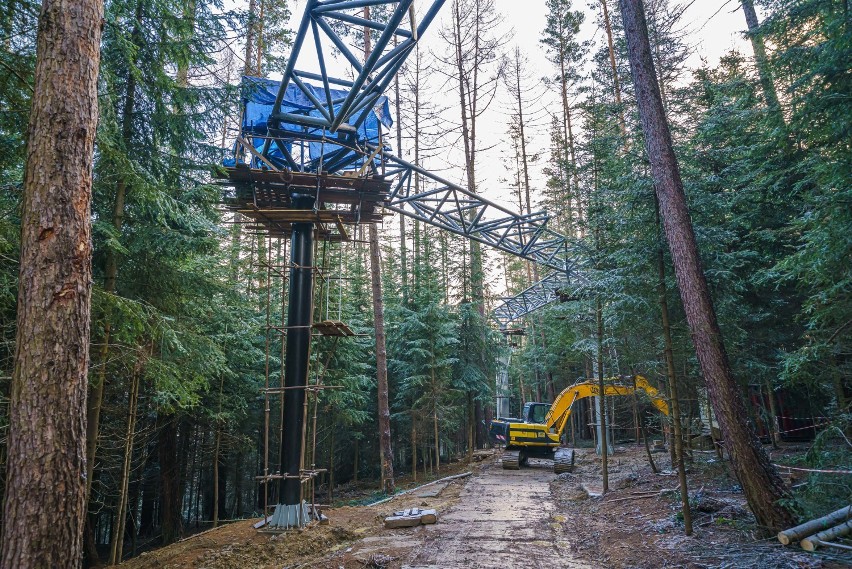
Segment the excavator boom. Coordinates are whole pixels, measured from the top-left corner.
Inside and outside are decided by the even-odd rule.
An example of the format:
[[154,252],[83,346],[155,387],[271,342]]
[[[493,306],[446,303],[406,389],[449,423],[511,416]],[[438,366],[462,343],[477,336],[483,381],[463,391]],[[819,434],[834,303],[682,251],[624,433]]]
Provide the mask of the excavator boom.
[[[572,411],[573,404],[580,399],[600,395],[599,383],[595,381],[585,381],[570,386],[562,391],[556,398],[545,418],[544,423],[549,431],[554,432],[558,435],[562,434]],[[648,383],[644,376],[633,376],[634,385],[622,383],[614,383],[613,380],[624,380],[620,378],[611,378],[605,381],[611,382],[605,386],[605,396],[632,395],[637,390],[642,390],[648,395],[653,405],[666,416],[670,413],[667,402],[659,395],[659,391]]]

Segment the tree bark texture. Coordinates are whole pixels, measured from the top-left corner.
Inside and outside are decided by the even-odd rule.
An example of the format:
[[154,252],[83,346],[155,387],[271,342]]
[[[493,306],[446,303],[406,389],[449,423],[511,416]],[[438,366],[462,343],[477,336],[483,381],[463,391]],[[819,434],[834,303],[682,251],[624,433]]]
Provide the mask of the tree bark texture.
[[662,218],[691,335],[725,444],[730,454],[733,468],[743,488],[750,507],[761,525],[775,530],[791,525],[793,515],[777,502],[788,494],[779,475],[769,461],[748,421],[743,401],[730,367],[699,255],[678,166],[652,60],[642,0],[620,0],[621,9],[639,112]]
[[613,75],[614,93],[619,115],[619,126],[622,136],[626,138],[627,134],[626,123],[623,110],[620,84],[615,56],[612,29],[606,0],[600,0],[602,5],[603,17],[608,44],[608,50],[611,68]]
[[177,541],[181,536],[182,528],[181,502],[182,502],[177,439],[178,433],[177,416],[164,414],[158,417],[159,436],[157,445],[160,470],[160,521],[162,545],[166,545]]
[[378,239],[378,231],[375,224],[370,224],[369,234],[370,242],[371,275],[374,316],[374,324],[376,347],[379,434],[382,487],[385,494],[393,494],[395,490],[388,395],[387,358],[383,299],[381,285],[381,260]]
[[94,141],[98,117],[97,83],[103,11],[101,0],[44,0],[40,12],[33,97],[28,129],[22,224],[15,363],[10,394],[6,498],[4,503],[1,566],[5,568],[44,567],[79,567],[82,557],[86,483],[85,443],[87,374],[89,359],[89,325],[91,294],[91,194]]
[[683,437],[680,407],[675,369],[667,296],[665,261],[661,243],[657,253],[658,275],[658,289],[664,345],[664,354],[670,393],[673,436],[674,461],[678,474],[679,484],[684,522],[684,532],[687,536],[692,535],[692,517],[690,507],[683,449]]

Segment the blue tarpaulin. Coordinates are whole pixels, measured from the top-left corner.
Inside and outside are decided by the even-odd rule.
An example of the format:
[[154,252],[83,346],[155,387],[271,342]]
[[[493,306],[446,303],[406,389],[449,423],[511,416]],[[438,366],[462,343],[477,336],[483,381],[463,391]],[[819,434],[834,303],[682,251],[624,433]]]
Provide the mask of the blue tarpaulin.
[[[243,76],[241,88],[243,109],[242,135],[262,137],[268,135],[268,123],[281,82],[269,79],[249,76]],[[380,124],[390,128],[393,123],[387,97],[381,96],[358,127],[356,135],[359,143],[370,142],[378,145]],[[324,118],[300,87],[291,82],[288,86],[280,110],[285,113],[302,114],[319,118]],[[342,147],[332,143],[310,142],[307,160],[317,160],[322,156],[328,156]],[[327,133],[321,128],[285,123],[280,123],[279,130],[292,131],[296,139],[305,134],[320,136]],[[339,111],[342,101],[348,95],[348,91],[340,89],[330,89],[335,114]],[[269,156],[275,161],[285,162],[284,154],[275,142],[270,148]],[[320,102],[326,103],[326,94],[323,88],[304,84]],[[350,118],[348,123],[354,126],[363,113],[359,112]],[[260,150],[265,142],[263,138],[255,138],[254,146]],[[225,166],[234,166],[234,158],[228,158],[223,161]],[[284,145],[288,153],[292,153],[292,144],[288,141]],[[257,160],[253,160],[251,167],[261,167]],[[306,164],[306,170],[311,168]]]

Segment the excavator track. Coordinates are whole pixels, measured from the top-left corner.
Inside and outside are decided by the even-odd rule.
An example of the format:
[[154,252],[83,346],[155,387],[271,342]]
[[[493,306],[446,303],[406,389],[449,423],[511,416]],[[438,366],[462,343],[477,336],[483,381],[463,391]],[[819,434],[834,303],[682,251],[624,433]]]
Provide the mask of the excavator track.
[[560,448],[555,451],[553,459],[554,467],[554,473],[559,474],[569,472],[573,469],[575,457],[574,450],[572,449],[562,449]]
[[503,469],[508,470],[520,470],[520,463],[521,459],[519,450],[505,450],[502,455],[502,461]]

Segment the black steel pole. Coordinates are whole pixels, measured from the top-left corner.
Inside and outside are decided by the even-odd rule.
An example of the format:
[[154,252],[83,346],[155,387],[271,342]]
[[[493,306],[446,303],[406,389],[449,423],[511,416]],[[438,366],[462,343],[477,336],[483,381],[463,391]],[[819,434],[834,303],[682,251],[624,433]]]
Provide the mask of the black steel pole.
[[[311,336],[311,312],[313,288],[313,222],[292,224],[290,266],[290,287],[288,309],[284,382],[286,389],[284,393],[284,431],[281,443],[284,471],[287,477],[282,479],[279,488],[279,495],[284,505],[301,504],[301,482],[299,478],[303,443],[302,436],[304,416],[305,387],[307,383]],[[293,205],[295,209],[311,209],[314,198],[293,195]]]

